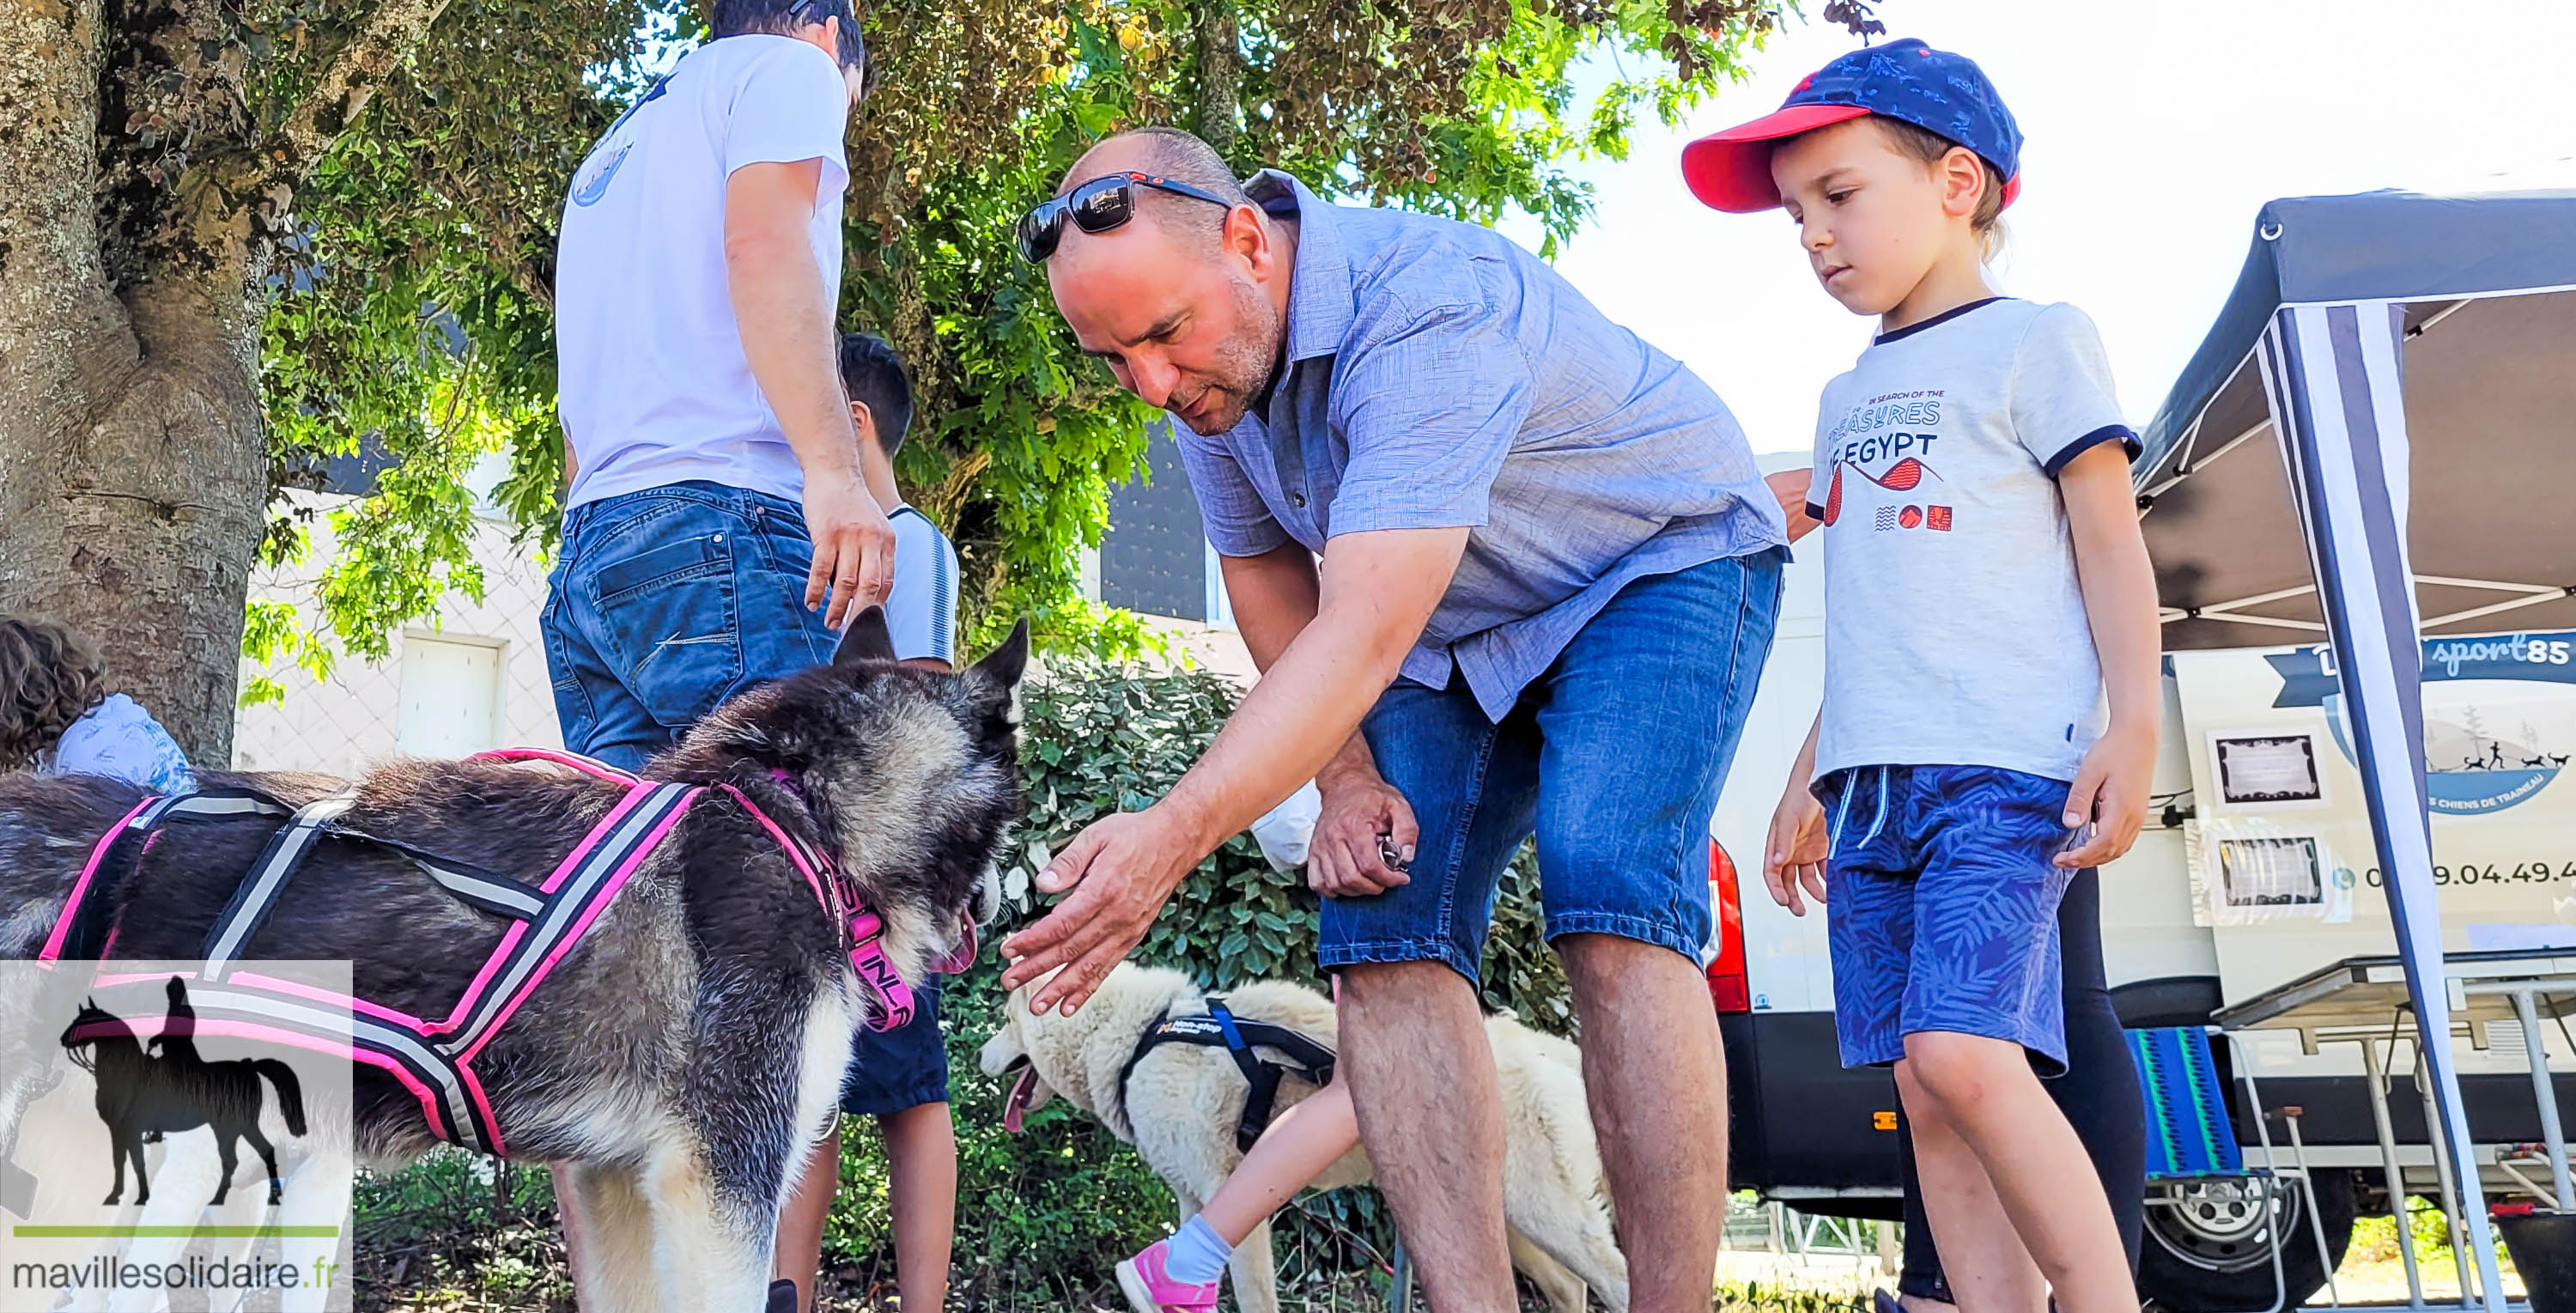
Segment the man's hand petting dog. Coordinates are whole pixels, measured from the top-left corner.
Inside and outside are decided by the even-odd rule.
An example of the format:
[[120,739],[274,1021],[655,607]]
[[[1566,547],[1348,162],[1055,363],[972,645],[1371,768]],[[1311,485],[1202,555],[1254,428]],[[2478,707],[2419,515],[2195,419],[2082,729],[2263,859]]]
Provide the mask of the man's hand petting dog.
[[1401,793],[1373,772],[1344,771],[1316,781],[1322,804],[1309,845],[1307,871],[1310,888],[1325,897],[1361,897],[1374,895],[1409,882],[1408,868],[1419,836],[1415,816]]
[[1109,816],[1085,828],[1037,877],[1036,887],[1046,893],[1073,891],[1042,920],[1006,940],[1000,948],[1008,965],[1003,978],[1004,987],[1015,989],[1061,966],[1065,968],[1031,998],[1031,1011],[1042,1014],[1061,1003],[1066,1014],[1079,1008],[1119,962],[1141,941],[1170,894],[1206,851],[1179,820],[1160,807]]

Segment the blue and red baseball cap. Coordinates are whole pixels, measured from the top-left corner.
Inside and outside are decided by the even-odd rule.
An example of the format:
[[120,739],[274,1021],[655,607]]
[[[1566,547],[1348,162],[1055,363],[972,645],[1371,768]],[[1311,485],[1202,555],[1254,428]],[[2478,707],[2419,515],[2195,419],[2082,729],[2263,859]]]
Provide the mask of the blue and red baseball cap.
[[1868,114],[1878,114],[1909,123],[1972,150],[2004,180],[2002,204],[2009,206],[2019,191],[2018,160],[2023,135],[1983,70],[1966,57],[1932,49],[1920,39],[1903,39],[1846,53],[1802,81],[1776,113],[1692,142],[1683,150],[1682,165],[1687,184],[1700,201],[1720,211],[1747,213],[1770,209],[1783,203],[1769,173],[1772,147],[1779,140]]

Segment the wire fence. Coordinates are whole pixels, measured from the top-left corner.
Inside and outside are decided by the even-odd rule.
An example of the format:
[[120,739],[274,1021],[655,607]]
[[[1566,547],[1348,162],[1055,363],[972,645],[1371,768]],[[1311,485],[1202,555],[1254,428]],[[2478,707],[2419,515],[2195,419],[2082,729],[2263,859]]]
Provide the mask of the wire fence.
[[[509,526],[495,520],[477,520],[474,547],[485,581],[482,601],[451,592],[435,616],[410,623],[390,637],[390,653],[380,662],[341,658],[323,680],[294,665],[263,669],[245,661],[244,678],[263,674],[284,686],[283,699],[239,710],[232,767],[244,770],[298,770],[353,777],[394,756],[456,756],[502,745],[561,746],[539,620],[548,585],[532,547],[513,546]],[[324,624],[317,585],[337,554],[326,515],[315,516],[310,549],[302,562],[257,573],[251,583],[254,598],[291,604],[308,629]],[[346,499],[314,494],[293,494],[323,512]]]

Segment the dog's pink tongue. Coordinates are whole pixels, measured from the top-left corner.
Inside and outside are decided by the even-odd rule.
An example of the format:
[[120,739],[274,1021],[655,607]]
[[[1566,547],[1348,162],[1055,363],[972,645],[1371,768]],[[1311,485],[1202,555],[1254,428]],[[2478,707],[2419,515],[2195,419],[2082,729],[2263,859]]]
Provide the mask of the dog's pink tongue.
[[973,967],[979,948],[978,938],[975,927],[970,923],[963,927],[961,940],[947,957],[934,964],[934,970],[942,974],[955,975],[963,974]]
[[1028,1103],[1034,1092],[1037,1079],[1033,1067],[1022,1069],[1006,1099],[1003,1121],[1007,1132],[1015,1134],[1022,1131]]

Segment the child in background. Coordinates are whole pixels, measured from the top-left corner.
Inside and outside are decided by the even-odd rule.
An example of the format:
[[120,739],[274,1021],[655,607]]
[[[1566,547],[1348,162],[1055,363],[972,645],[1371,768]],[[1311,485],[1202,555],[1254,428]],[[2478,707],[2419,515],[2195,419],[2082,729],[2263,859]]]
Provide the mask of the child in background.
[[106,693],[104,665],[89,644],[58,624],[14,617],[0,617],[0,728],[0,770],[30,769],[41,775],[90,774],[122,779],[163,795],[191,791],[195,782],[183,750],[146,710],[123,693]]
[[1903,40],[1843,56],[1801,84],[1778,113],[1692,144],[1684,171],[1703,202],[1737,213],[1785,206],[1824,290],[1851,311],[1879,317],[1879,336],[1823,394],[1809,502],[1827,537],[1824,705],[1774,818],[1764,869],[1773,897],[1794,912],[1830,893],[1837,1024],[1846,1065],[1894,1065],[1931,1225],[1959,1307],[1969,1313],[2039,1313],[2052,1292],[2065,1313],[2136,1313],[2138,1302],[2106,1195],[2083,1146],[2040,1082],[2065,1069],[2057,911],[2072,874],[2124,853],[2142,824],[2161,713],[2154,586],[2127,474],[2136,439],[2122,421],[2097,333],[2080,310],[1998,297],[1983,267],[2018,182],[2019,131],[1981,71],[1967,59]]
[[[936,1313],[944,1304],[953,1239],[958,1169],[936,980],[916,992],[917,1011],[911,1023],[892,1032],[859,1031],[842,1095],[843,1114],[876,1116],[885,1143],[901,1308]],[[957,554],[942,532],[921,512],[880,494],[896,538],[894,580],[884,608],[896,655],[905,662],[945,670],[954,665]],[[852,332],[839,341],[839,367],[860,443],[864,477],[872,489],[893,490],[892,460],[904,441],[913,413],[913,393],[901,359],[882,338]],[[839,1177],[840,1139],[837,1122],[802,1169],[779,1222],[775,1276],[796,1281],[808,1309],[814,1308],[822,1234]]]
[[[1358,1144],[1359,1134],[1348,1088],[1337,1081],[1278,1115],[1202,1209],[1171,1235],[1117,1265],[1116,1276],[1133,1313],[1214,1313],[1221,1280],[1235,1248],[1310,1181]],[[1305,864],[1319,813],[1319,799],[1311,782],[1249,827],[1268,862],[1283,873]]]

